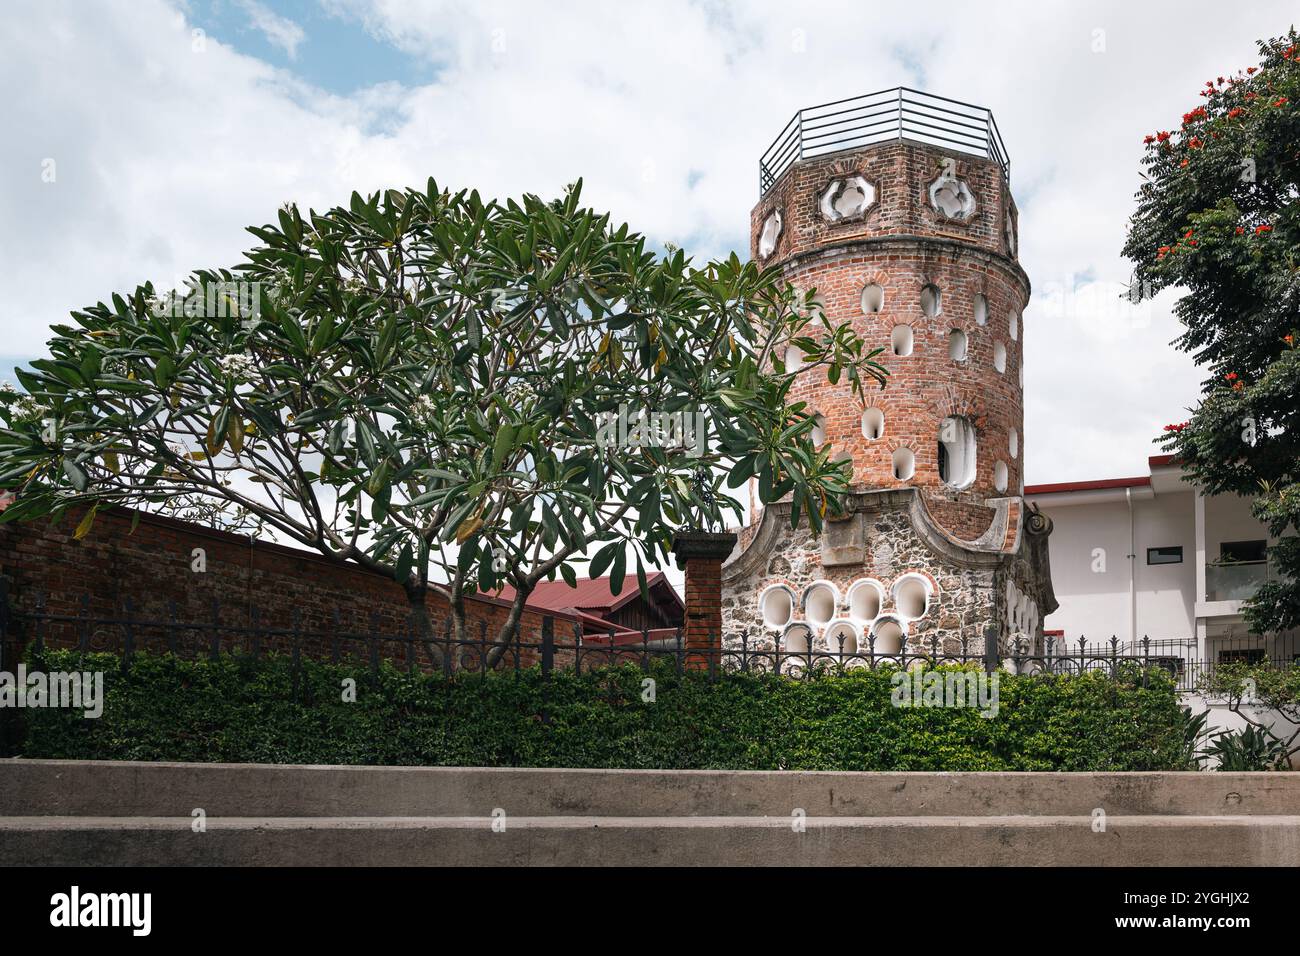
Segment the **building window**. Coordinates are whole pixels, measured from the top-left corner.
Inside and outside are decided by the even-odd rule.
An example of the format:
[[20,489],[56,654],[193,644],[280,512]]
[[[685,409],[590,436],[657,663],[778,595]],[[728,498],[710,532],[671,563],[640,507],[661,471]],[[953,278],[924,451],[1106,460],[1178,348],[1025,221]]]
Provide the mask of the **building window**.
[[1250,563],[1255,564],[1264,563],[1267,558],[1267,542],[1263,540],[1252,540],[1250,541],[1224,542],[1220,543],[1220,562],[1226,564]]
[[878,440],[883,436],[885,421],[883,411],[877,407],[870,407],[865,410],[862,417],[862,434],[869,440]]
[[861,296],[861,307],[863,312],[867,314],[877,314],[883,309],[884,291],[880,284],[872,283],[864,287]]
[[1004,373],[1006,369],[1007,359],[1006,349],[1002,342],[998,341],[994,345],[993,363],[996,370],[999,374]]
[[1181,546],[1147,548],[1147,565],[1180,564],[1183,560],[1183,550]]
[[949,337],[949,358],[955,361],[965,361],[967,352],[967,338],[965,332],[958,329],[950,330]]
[[987,322],[988,310],[987,298],[982,294],[976,294],[973,301],[973,309],[975,321],[978,326],[985,326]]
[[820,413],[814,413],[814,424],[810,434],[810,439],[815,446],[819,446],[826,442],[827,436],[824,416]]
[[912,450],[901,447],[893,453],[892,460],[894,477],[898,480],[905,481],[912,478],[915,468],[915,459]]
[[974,427],[967,418],[960,416],[948,416],[941,422],[939,431],[938,454],[938,467],[941,480],[954,488],[965,488],[974,481],[976,465],[976,444]]
[[893,328],[891,336],[891,342],[893,353],[898,356],[908,356],[912,354],[913,348],[913,329],[907,325],[898,325]]
[[920,303],[923,313],[928,317],[936,317],[942,312],[941,293],[939,287],[933,284],[927,284],[922,288],[920,296]]
[[1238,663],[1255,664],[1262,663],[1265,659],[1265,651],[1263,648],[1218,650],[1218,663]]

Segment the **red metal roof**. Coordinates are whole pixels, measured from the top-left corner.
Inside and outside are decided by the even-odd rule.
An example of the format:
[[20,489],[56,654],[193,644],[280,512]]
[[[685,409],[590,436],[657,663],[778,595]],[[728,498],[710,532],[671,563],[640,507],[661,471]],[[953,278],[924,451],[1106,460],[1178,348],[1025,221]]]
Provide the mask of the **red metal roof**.
[[1026,485],[1023,492],[1026,496],[1078,491],[1145,486],[1150,485],[1150,476],[1146,477],[1135,477],[1034,485]]
[[[606,576],[594,579],[580,578],[574,588],[562,579],[540,582],[528,598],[527,606],[541,609],[558,610],[573,609],[600,617],[612,613],[640,595],[635,576],[627,575],[620,595],[611,594],[610,578]],[[647,587],[660,600],[668,599],[684,610],[684,604],[661,570],[647,574]],[[506,584],[494,595],[506,601],[513,601],[516,589]]]

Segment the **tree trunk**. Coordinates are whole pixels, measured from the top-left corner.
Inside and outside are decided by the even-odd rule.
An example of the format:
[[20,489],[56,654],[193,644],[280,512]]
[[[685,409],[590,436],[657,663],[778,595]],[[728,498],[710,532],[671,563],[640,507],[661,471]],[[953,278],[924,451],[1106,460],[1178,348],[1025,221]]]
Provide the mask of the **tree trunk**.
[[487,655],[487,668],[492,669],[497,665],[514,639],[519,627],[525,603],[532,589],[525,590],[521,589],[517,590],[516,595],[506,619],[499,630]]
[[433,623],[430,617],[426,601],[427,585],[411,585],[406,588],[411,618],[415,628],[415,640],[424,647],[433,667],[441,669],[444,665],[444,649],[437,644]]

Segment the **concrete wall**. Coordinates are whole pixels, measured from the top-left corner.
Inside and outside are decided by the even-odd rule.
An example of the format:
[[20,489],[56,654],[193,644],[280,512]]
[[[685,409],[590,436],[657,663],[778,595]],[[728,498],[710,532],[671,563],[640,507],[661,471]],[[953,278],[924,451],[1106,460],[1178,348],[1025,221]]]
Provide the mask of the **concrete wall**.
[[211,864],[278,865],[964,865],[1300,865],[1300,775],[1161,773],[1080,774],[756,772],[337,767],[14,761],[0,762],[0,841],[7,858],[52,865]]

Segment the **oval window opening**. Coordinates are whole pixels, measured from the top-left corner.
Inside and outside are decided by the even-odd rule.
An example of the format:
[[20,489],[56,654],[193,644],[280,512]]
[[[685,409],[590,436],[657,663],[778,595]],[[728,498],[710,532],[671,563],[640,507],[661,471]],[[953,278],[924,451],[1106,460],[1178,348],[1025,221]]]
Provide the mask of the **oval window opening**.
[[840,621],[833,624],[827,629],[825,637],[827,648],[832,654],[856,654],[858,650],[858,641],[857,630],[851,622]]
[[1010,338],[1014,341],[1018,339],[1019,325],[1019,317],[1017,313],[1012,313],[1009,319],[1009,330]]
[[913,451],[906,448],[899,448],[893,454],[892,458],[894,478],[903,481],[911,479],[914,473],[915,463]]
[[977,294],[974,296],[973,309],[975,321],[978,326],[983,326],[987,325],[988,306],[986,297],[982,294]]
[[883,309],[884,291],[880,284],[870,283],[863,289],[861,297],[861,307],[863,312],[867,314],[877,314]]
[[904,635],[904,630],[898,622],[892,619],[884,619],[878,623],[874,631],[874,643],[871,648],[875,654],[893,655],[900,652]]
[[849,611],[851,617],[857,621],[866,622],[873,620],[879,615],[882,604],[882,591],[874,581],[863,580],[855,583],[850,589],[848,597]]
[[949,358],[956,361],[964,361],[967,356],[967,335],[961,330],[955,329],[950,331],[949,336]]
[[1006,368],[1007,356],[1006,349],[1003,343],[997,341],[994,345],[994,352],[993,363],[995,368],[998,373],[1004,373]]
[[862,435],[869,440],[877,440],[884,436],[885,418],[882,410],[874,406],[865,410],[862,417]]
[[831,621],[834,616],[837,603],[837,594],[829,584],[823,582],[812,585],[806,593],[804,601],[804,610],[806,619],[812,624],[819,626],[823,626]]
[[816,445],[819,446],[827,440],[827,434],[825,428],[825,417],[820,413],[814,414],[814,424],[810,434],[811,441]]
[[894,327],[891,336],[891,342],[893,353],[898,356],[908,356],[912,354],[913,348],[913,331],[911,327],[906,325],[899,325]]
[[942,312],[942,298],[940,288],[933,284],[927,284],[921,289],[920,302],[923,313],[928,317],[936,317]]
[[994,483],[995,489],[999,492],[1006,492],[1008,485],[1008,468],[1005,462],[996,461],[994,471]]
[[782,641],[783,649],[786,653],[795,654],[806,654],[809,649],[810,630],[806,625],[796,624],[788,628],[783,635]]
[[1019,443],[1018,431],[1014,428],[1009,431],[1008,442],[1008,449],[1010,454],[1013,459],[1018,457]]
[[791,345],[786,348],[784,355],[784,361],[786,372],[793,372],[797,371],[801,368],[803,361],[803,353],[797,346]]
[[918,619],[924,616],[928,612],[929,590],[925,581],[918,577],[911,576],[902,578],[894,587],[895,605],[901,615],[911,619]]
[[976,465],[976,451],[975,430],[969,419],[961,416],[948,416],[940,424],[938,446],[939,473],[942,481],[955,488],[966,488],[974,481]]
[[790,591],[782,586],[768,588],[763,594],[760,600],[760,608],[763,620],[767,626],[775,628],[782,628],[789,624],[793,614],[793,599]]

